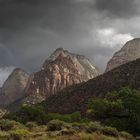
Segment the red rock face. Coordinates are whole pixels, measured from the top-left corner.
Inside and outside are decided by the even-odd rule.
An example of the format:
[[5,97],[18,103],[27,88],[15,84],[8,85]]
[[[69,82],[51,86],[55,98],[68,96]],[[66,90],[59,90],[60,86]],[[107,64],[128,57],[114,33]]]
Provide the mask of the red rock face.
[[[97,71],[94,74],[87,70],[89,69],[86,69],[86,70],[81,66],[77,66],[80,65],[80,64],[76,58],[76,56],[66,55],[67,54],[63,51],[65,50],[60,50],[58,54],[58,49],[56,53],[55,51],[55,57],[53,53],[53,58],[50,59],[46,61],[43,65],[42,69],[38,72],[33,75],[30,83],[29,86],[26,91],[27,95],[26,99],[25,97],[25,102],[34,104],[38,102],[40,102],[44,100],[50,96],[57,93],[59,91],[70,85],[77,84],[92,78],[98,75],[99,74]],[[93,67],[94,71],[96,70]],[[83,71],[80,70],[84,69],[83,70]],[[57,52],[57,57],[56,55]]]
[[104,98],[107,93],[109,92],[116,91],[123,87],[128,87],[131,89],[135,89],[140,90],[140,59],[133,61],[123,65],[95,78],[84,83],[67,88],[61,91],[56,95],[49,98],[42,104],[45,108],[47,113],[52,113],[69,114],[78,111],[82,113],[83,114],[85,114],[87,110],[87,103],[89,99],[94,98]]

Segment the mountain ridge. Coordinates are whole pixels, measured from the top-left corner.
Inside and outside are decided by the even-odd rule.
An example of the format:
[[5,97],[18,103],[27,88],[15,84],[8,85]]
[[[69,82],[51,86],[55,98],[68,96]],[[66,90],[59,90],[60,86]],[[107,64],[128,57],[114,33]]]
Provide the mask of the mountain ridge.
[[52,54],[43,64],[40,70],[32,75],[32,78],[30,83],[29,84],[27,89],[26,90],[26,97],[23,102],[33,104],[38,103],[44,100],[50,96],[55,94],[59,91],[68,86],[69,86],[86,81],[95,77],[99,75],[99,73],[96,69],[86,57],[82,55],[78,55],[73,53],[67,52],[69,51],[62,49],[64,48],[57,48]]
[[106,93],[111,91],[118,90],[123,87],[127,86],[131,88],[136,88],[134,89],[140,90],[140,73],[139,75],[140,67],[140,59],[137,59],[137,60],[130,62],[127,63],[116,68],[115,68],[112,70],[93,79],[92,79],[87,82],[79,84],[75,86],[72,86],[61,91],[60,93],[49,98],[44,102],[42,103],[45,107],[46,108],[46,112],[57,113],[68,114],[77,111],[79,111],[83,113],[86,112],[86,105],[89,98],[103,98]]

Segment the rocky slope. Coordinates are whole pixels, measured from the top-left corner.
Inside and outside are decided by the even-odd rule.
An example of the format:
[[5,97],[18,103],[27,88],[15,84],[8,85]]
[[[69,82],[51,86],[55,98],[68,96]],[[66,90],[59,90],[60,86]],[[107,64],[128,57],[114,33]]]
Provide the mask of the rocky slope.
[[132,40],[127,42],[120,51],[116,52],[112,58],[108,63],[107,66],[106,71],[108,71],[114,68],[126,63],[137,59],[138,58],[140,58],[140,38],[136,38],[138,39],[134,39]]
[[70,53],[67,51],[61,48],[59,48],[45,61],[40,71],[33,74],[32,77],[30,84],[28,86],[27,91],[26,89],[27,96],[24,100],[24,102],[34,104],[42,101],[66,87],[86,81],[95,77],[99,75],[99,73],[97,69],[90,63],[88,59],[81,55],[78,55]]
[[129,86],[127,87],[134,88],[140,90],[140,59],[136,60],[120,66],[106,73],[88,81],[88,82],[83,83],[73,86],[70,87],[63,90],[59,93],[49,98],[41,104],[44,106],[45,106],[47,112],[52,112],[68,114],[73,112],[80,111],[84,113],[85,111],[88,99],[93,97],[96,98],[100,97],[104,97],[104,95],[110,91],[112,91],[120,89],[122,87]]
[[16,69],[15,69],[5,82],[2,88],[1,87],[0,98],[0,107],[4,107],[23,97],[25,96],[24,89],[25,89],[28,82],[29,76],[24,70],[18,68]]

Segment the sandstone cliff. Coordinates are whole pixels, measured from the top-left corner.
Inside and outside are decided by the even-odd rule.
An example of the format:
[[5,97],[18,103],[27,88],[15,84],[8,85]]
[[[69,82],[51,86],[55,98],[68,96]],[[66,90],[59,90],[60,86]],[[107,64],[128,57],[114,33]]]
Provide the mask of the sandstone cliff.
[[68,86],[80,83],[86,81],[95,77],[99,75],[99,73],[97,69],[90,63],[88,59],[81,55],[78,55],[70,53],[67,51],[61,48],[59,48],[45,61],[40,71],[33,74],[31,80],[30,84],[28,86],[27,91],[26,89],[27,96],[24,101],[27,103],[31,103],[34,104],[38,102],[40,102],[44,100],[50,96],[57,93],[59,91]]
[[47,113],[57,113],[68,114],[79,111],[83,113],[86,113],[87,109],[87,103],[90,98],[104,98],[107,93],[113,91],[118,90],[123,87],[127,87],[126,86],[132,89],[140,90],[140,59],[138,59],[136,60],[122,65],[114,69],[84,83],[83,83],[66,88],[59,92],[59,93],[48,98],[47,99],[46,101],[42,102],[42,104],[45,109]]
[[127,42],[120,51],[116,52],[109,62],[108,62],[107,66],[106,71],[112,70],[114,68],[126,63],[137,59],[140,58],[140,38],[136,38],[138,39],[134,39],[132,40]]
[[0,106],[3,107],[4,107],[23,97],[25,96],[24,89],[25,89],[28,82],[29,76],[24,70],[18,68],[16,69],[15,69],[5,82],[2,88],[1,87],[0,98]]

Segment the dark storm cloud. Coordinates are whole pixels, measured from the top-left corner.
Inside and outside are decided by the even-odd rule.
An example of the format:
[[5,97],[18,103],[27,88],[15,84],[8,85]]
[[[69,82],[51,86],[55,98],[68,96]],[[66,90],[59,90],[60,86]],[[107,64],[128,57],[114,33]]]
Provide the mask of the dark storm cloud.
[[[21,30],[24,26],[28,26],[31,24],[33,25],[42,24],[42,27],[45,23],[46,20],[46,26],[52,26],[52,27],[57,24],[54,23],[57,21],[59,25],[59,20],[61,23],[62,19],[65,24],[65,22],[69,23],[72,17],[74,16],[70,15],[74,13],[71,13],[73,9],[72,4],[71,6],[69,0],[4,0],[0,5],[0,20],[1,18],[0,26],[3,27],[20,28]],[[69,16],[68,17],[68,18],[65,17]]]
[[96,0],[95,2],[95,6],[97,9],[98,10],[102,12],[107,12],[108,15],[112,17],[131,17],[136,15],[137,13],[138,15],[138,9],[139,7],[137,5],[136,0]]
[[[36,71],[41,65],[50,55],[56,48],[61,47],[70,51],[88,56],[93,63],[103,70],[105,69],[105,66],[108,60],[113,54],[113,53],[121,48],[124,42],[135,37],[136,33],[138,38],[140,32],[139,25],[140,19],[138,14],[139,0],[0,0],[0,66],[3,67],[11,66],[23,68],[28,71]],[[137,6],[135,7],[134,1],[137,1]]]
[[[58,47],[62,45],[63,38],[61,38],[61,33],[70,33],[70,31],[74,28],[76,13],[74,16],[73,13],[75,10],[75,6],[68,0],[7,0],[3,1],[0,1],[0,22],[0,42],[4,44],[10,51],[12,51],[13,56],[19,57],[19,61],[21,57],[21,62],[24,67],[28,66],[31,64],[26,64],[26,59],[33,61],[32,56],[34,55],[32,54],[37,55],[38,59],[39,60],[40,60],[39,53],[42,57],[42,53],[44,56],[44,49],[46,54],[46,59],[50,54],[50,50],[52,46]],[[7,61],[8,57],[6,57],[7,56],[10,56],[6,53],[8,52],[3,53],[3,51],[0,51],[0,54],[6,54],[4,58],[3,56],[2,58],[1,65],[7,64],[11,64],[11,60]],[[42,46],[39,49],[38,46]],[[26,48],[27,50],[24,49]]]

